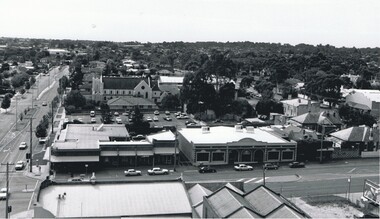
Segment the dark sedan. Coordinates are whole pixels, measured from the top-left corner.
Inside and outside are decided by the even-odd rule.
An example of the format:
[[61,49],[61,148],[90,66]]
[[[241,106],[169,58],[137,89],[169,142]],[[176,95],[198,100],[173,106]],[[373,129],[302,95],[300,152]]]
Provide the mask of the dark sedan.
[[278,169],[278,165],[271,163],[267,163],[265,164],[264,164],[263,168],[267,170],[273,169],[276,170]]
[[209,167],[200,167],[199,169],[199,173],[213,173],[217,172],[216,169]]
[[289,163],[289,167],[292,168],[304,168],[305,167],[305,163],[301,162],[291,162],[293,163]]

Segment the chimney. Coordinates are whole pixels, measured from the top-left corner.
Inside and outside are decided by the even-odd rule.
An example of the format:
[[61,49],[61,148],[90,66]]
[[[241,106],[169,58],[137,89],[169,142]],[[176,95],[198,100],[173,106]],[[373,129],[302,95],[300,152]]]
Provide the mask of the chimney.
[[202,134],[210,133],[210,127],[207,126],[204,126],[201,128]]
[[243,126],[241,125],[235,125],[234,128],[235,128],[235,132],[242,132],[243,130]]
[[298,97],[298,102],[301,103],[301,99],[299,98]]

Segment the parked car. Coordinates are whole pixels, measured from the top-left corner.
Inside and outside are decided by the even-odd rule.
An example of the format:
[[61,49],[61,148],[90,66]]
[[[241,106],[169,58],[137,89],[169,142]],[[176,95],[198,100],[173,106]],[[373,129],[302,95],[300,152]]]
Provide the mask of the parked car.
[[152,122],[152,119],[149,115],[146,120],[149,122]]
[[95,111],[90,111],[90,117],[95,117]]
[[140,135],[137,135],[131,138],[134,140],[144,140],[147,138],[143,135],[139,134]]
[[165,119],[167,121],[172,121],[172,118],[170,116],[166,116]]
[[170,112],[169,111],[165,111],[166,116],[167,115],[170,115]]
[[125,171],[124,172],[125,176],[141,176],[141,171],[133,169],[129,169]]
[[25,142],[21,142],[19,146],[19,149],[22,150],[26,149],[27,147],[27,143]]
[[235,170],[240,171],[249,171],[253,170],[253,167],[245,164],[240,164],[236,166],[234,166],[234,168]]
[[178,112],[174,113],[175,116],[177,116],[181,115],[181,112]]
[[158,117],[156,116],[155,116],[153,117],[153,121],[156,121],[154,122],[159,121]]
[[81,118],[76,119],[81,122],[83,122],[83,119]]
[[305,163],[301,162],[291,162],[293,163],[289,163],[289,167],[292,168],[304,168],[305,167]]
[[157,109],[155,112],[154,110],[154,115],[159,115],[159,111]]
[[47,106],[47,102],[43,101],[45,102],[42,102],[42,106]]
[[129,113],[127,112],[125,112],[121,114],[124,116],[129,116]]
[[263,167],[263,168],[267,170],[272,169],[278,170],[276,169],[278,169],[278,165],[271,163],[265,163]]
[[200,172],[198,173],[216,173],[217,172],[216,169],[210,167],[204,166],[205,167],[200,167],[198,171]]
[[116,123],[118,124],[122,124],[122,119],[120,117],[116,117]]
[[0,200],[6,200],[8,198],[9,194],[9,192],[7,195],[7,188],[1,188],[0,193]]
[[25,166],[25,162],[23,161],[18,161],[15,165],[15,170],[23,170]]
[[119,113],[118,112],[114,112],[114,116],[119,116]]
[[48,138],[46,137],[40,137],[39,140],[39,144],[45,144],[47,142]]
[[75,178],[69,179],[67,180],[70,182],[82,182],[83,181],[82,178],[76,177]]
[[166,169],[162,169],[158,167],[155,167],[155,168],[148,170],[148,174],[151,175],[168,175],[169,173],[170,172]]
[[96,123],[96,118],[91,118],[91,123]]

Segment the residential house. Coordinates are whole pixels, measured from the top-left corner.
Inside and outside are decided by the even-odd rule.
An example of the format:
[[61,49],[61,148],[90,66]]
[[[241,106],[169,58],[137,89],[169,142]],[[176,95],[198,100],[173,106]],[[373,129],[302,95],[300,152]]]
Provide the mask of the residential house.
[[369,113],[375,117],[375,118],[380,119],[380,90],[369,90],[353,89],[351,93],[346,96],[346,104],[347,104],[353,108],[367,112],[371,112]]
[[288,141],[267,131],[257,128],[249,127],[243,128],[240,124],[233,127],[218,126],[214,127],[186,128],[178,131],[178,135],[179,147],[184,156],[194,165],[218,165],[240,163],[283,162],[290,162],[295,160],[297,143]]
[[319,103],[316,101],[314,101],[298,98],[294,99],[284,100],[280,102],[283,104],[284,111],[284,115],[288,117],[293,117],[301,115],[309,112],[316,113],[320,111]]
[[333,130],[340,129],[343,123],[340,117],[336,111],[332,110],[333,111],[326,111],[314,113],[310,112],[294,117],[289,119],[288,123],[303,127],[303,128],[307,128],[318,131],[319,132],[327,133],[332,131]]

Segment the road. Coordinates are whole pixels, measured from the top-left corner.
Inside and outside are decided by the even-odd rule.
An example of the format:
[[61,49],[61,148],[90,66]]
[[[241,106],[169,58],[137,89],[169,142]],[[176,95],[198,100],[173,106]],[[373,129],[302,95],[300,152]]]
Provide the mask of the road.
[[[65,67],[60,70],[57,68],[52,69],[49,73],[51,79],[49,80],[47,75],[46,77],[40,80],[38,87],[33,90],[29,93],[24,94],[25,98],[20,100],[18,104],[18,111],[20,112],[30,106],[33,94],[33,103],[35,110],[31,115],[33,118],[32,128],[33,132],[31,133],[30,132],[29,120],[18,121],[17,131],[14,126],[10,121],[6,122],[8,118],[2,118],[9,116],[15,109],[9,110],[8,114],[1,114],[0,116],[2,120],[2,128],[1,133],[5,133],[4,137],[0,146],[0,160],[2,165],[0,167],[0,187],[3,188],[6,184],[6,177],[5,175],[6,167],[5,163],[15,163],[20,160],[26,161],[26,153],[30,151],[30,135],[32,134],[32,144],[33,154],[43,150],[43,145],[38,144],[38,140],[34,133],[35,129],[42,117],[52,110],[47,106],[42,106],[42,102],[45,101],[49,103],[57,95],[58,81],[62,76],[68,74],[68,67]],[[10,165],[9,169],[11,170],[9,177],[9,181],[11,196],[8,204],[12,206],[12,214],[15,213],[27,210],[30,208],[30,202],[34,189],[37,184],[37,180],[24,176],[24,172],[29,170],[28,166],[22,171],[14,171],[14,165]],[[26,141],[29,147],[25,150],[19,150],[18,147],[21,141]],[[0,202],[0,217],[3,217],[5,202]],[[53,85],[48,92],[42,93],[42,88],[48,87],[48,81]],[[40,94],[40,98],[36,101],[37,94]],[[12,117],[14,118],[14,112]]]

